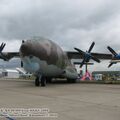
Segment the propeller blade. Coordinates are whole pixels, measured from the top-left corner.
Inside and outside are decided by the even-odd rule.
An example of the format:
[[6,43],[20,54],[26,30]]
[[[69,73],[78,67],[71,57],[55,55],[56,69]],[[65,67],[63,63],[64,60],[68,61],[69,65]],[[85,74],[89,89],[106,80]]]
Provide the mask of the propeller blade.
[[80,68],[82,68],[82,66],[83,66],[85,62],[85,58],[84,58],[80,65]]
[[77,48],[74,48],[75,50],[84,55],[87,54],[85,52]]
[[89,54],[93,48],[95,44],[95,42],[93,42],[90,47],[88,51]]
[[92,59],[97,62],[100,63],[100,60],[97,58],[93,56],[91,56]]
[[0,47],[0,54],[4,48],[6,44],[4,43],[2,43]]
[[108,69],[109,68],[115,63],[111,63],[108,65]]
[[110,52],[115,56],[118,54],[109,46],[107,47]]

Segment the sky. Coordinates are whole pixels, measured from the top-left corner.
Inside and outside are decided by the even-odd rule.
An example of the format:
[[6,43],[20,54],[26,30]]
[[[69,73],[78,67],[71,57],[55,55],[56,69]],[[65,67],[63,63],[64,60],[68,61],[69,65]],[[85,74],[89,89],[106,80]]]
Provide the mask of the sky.
[[[0,43],[4,42],[7,44],[4,51],[18,51],[21,44],[21,40],[33,37],[34,36],[41,36],[52,40],[61,46],[64,50],[69,51],[74,51],[73,47],[77,47],[85,51],[89,48],[90,44],[94,41],[96,43],[94,47],[93,52],[99,52],[110,53],[107,49],[108,45],[112,47],[119,53],[120,51],[119,43],[120,37],[120,0],[0,0]],[[102,60],[102,64],[96,64],[90,67],[90,70],[107,70],[108,62]],[[118,64],[108,70],[119,70],[120,65]]]

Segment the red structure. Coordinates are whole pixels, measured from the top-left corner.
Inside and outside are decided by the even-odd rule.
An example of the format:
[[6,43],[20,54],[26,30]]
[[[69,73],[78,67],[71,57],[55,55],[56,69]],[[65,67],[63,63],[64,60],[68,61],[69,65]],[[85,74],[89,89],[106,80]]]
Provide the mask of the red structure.
[[84,76],[83,76],[81,80],[83,81],[88,80],[92,80],[92,74],[87,71],[86,72]]

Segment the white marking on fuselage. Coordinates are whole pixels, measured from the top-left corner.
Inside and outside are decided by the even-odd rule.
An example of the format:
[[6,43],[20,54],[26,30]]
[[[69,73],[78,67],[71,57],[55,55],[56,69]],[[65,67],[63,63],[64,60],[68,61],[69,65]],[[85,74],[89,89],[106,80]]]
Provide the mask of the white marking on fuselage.
[[23,66],[25,70],[31,73],[37,73],[35,72],[39,71],[40,67],[37,61],[36,62],[32,62],[30,58],[29,57],[26,57],[22,58],[22,59],[24,66]]
[[45,60],[41,60],[38,58],[34,56],[31,58],[29,56],[27,57],[28,56],[22,58],[22,59],[24,66],[23,66],[25,70],[34,74],[38,74],[38,73],[43,75],[46,76],[58,76],[62,74],[63,70],[57,66],[52,64],[48,65],[46,61]]

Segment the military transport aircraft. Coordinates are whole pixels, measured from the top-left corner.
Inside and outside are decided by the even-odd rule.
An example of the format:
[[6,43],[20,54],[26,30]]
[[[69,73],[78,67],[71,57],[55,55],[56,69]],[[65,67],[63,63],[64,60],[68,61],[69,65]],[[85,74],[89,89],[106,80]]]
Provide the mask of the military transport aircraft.
[[89,62],[91,58],[92,59],[97,62],[100,62],[99,58],[100,59],[111,59],[113,55],[109,54],[91,53],[91,51],[93,48],[95,44],[94,41],[91,45],[88,51],[85,52],[77,48],[74,49],[78,51],[77,52],[73,51],[66,52],[61,49],[57,44],[50,40],[40,37],[35,37],[37,38],[27,39],[29,40],[24,40],[20,47],[19,52],[2,52],[6,44],[4,43],[1,44],[0,49],[0,58],[6,61],[9,61],[11,58],[16,57],[20,57],[22,62],[23,62],[23,66],[26,71],[32,73],[36,76],[35,82],[35,86],[39,86],[41,83],[41,86],[45,86],[46,84],[46,82],[51,82],[51,79],[54,78],[67,78],[68,82],[72,83],[76,82],[78,75],[74,65],[72,64],[70,60],[73,59],[81,59],[83,58],[82,64],[79,66],[82,67],[85,62]]

